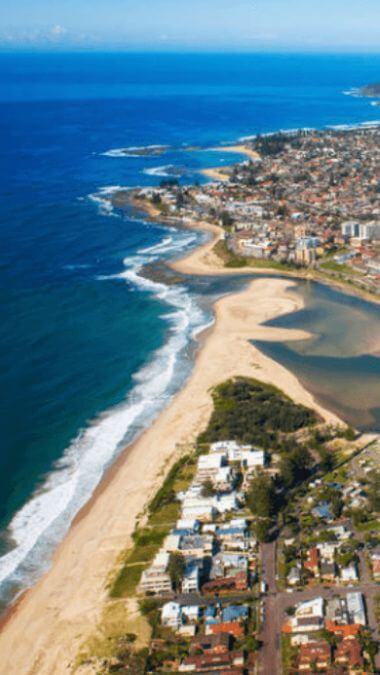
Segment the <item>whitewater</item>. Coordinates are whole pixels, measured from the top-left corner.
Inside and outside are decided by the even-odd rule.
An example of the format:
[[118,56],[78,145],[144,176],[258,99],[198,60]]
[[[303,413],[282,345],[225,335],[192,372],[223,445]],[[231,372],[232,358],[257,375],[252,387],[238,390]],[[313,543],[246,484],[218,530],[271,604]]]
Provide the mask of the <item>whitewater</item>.
[[[167,342],[154,353],[150,361],[133,376],[134,385],[124,402],[103,412],[76,436],[40,487],[26,504],[13,517],[6,532],[14,546],[0,560],[0,595],[5,602],[17,586],[23,588],[30,585],[49,567],[52,552],[68,530],[74,518],[91,496],[110,465],[125,446],[133,441],[148,427],[183,384],[190,372],[191,360],[188,348],[199,332],[210,325],[211,320],[184,285],[170,285],[143,277],[142,272],[145,265],[180,255],[198,242],[200,236],[195,233],[165,227],[165,234],[158,243],[138,250],[136,255],[124,258],[122,271],[116,275],[98,276],[99,284],[117,280],[132,286],[138,291],[148,293],[166,307],[162,317],[168,322]],[[120,217],[111,205],[110,198],[121,186],[107,186],[88,196],[97,206],[102,215]]]

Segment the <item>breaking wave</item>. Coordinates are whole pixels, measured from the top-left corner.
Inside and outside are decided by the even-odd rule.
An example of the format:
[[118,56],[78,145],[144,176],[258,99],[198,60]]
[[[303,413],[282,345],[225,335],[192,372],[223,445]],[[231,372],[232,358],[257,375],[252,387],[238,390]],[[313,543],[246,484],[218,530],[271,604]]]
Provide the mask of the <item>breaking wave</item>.
[[210,318],[198,305],[195,299],[183,285],[169,285],[146,278],[140,273],[146,264],[182,253],[196,242],[198,237],[196,233],[166,229],[165,236],[157,244],[138,250],[136,255],[123,259],[124,268],[117,276],[101,278],[106,281],[117,278],[121,282],[132,284],[138,291],[148,293],[163,304],[168,330],[166,343],[153,354],[150,361],[134,375],[134,384],[125,401],[101,414],[73,440],[40,488],[16,514],[10,523],[7,534],[14,547],[0,558],[0,583],[2,600],[8,601],[15,591],[31,585],[49,566],[53,550],[66,533],[77,513],[89,499],[102,478],[107,468],[126,445],[151,423],[185,381],[191,369],[192,359],[188,348],[195,336],[210,323]]

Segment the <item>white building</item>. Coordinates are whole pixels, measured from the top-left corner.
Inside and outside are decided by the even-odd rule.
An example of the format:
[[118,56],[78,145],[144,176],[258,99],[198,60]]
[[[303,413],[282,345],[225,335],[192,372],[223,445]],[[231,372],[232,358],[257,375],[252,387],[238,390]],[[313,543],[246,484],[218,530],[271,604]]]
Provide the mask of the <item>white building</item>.
[[193,593],[199,591],[200,583],[200,576],[199,567],[196,565],[190,565],[186,568],[182,582],[182,593]]
[[255,468],[264,467],[266,463],[266,455],[265,451],[261,450],[244,450],[241,454],[241,464],[248,469]]
[[141,580],[138,588],[143,592],[164,593],[172,592],[172,583],[169,575],[167,571],[170,557],[170,554],[166,552],[160,552],[155,557],[151,566],[146,570],[142,574]]
[[295,612],[295,616],[299,618],[312,616],[322,618],[324,617],[324,602],[322,597],[318,597],[311,600],[303,602],[297,605]]
[[215,453],[207,455],[201,455],[198,460],[197,475],[197,479],[199,482],[203,482],[208,479],[213,480],[216,475],[219,471],[226,463],[226,455],[223,453]]
[[340,577],[342,582],[346,583],[357,582],[359,579],[358,573],[356,565],[353,563],[345,567],[340,570]]
[[182,622],[181,619],[181,607],[178,603],[174,602],[169,602],[164,604],[161,611],[161,621],[164,626],[167,626],[176,630],[179,628]]
[[362,625],[366,625],[366,613],[363,595],[359,592],[355,592],[351,593],[348,593],[346,597],[347,608],[349,613],[351,622],[357,624]]

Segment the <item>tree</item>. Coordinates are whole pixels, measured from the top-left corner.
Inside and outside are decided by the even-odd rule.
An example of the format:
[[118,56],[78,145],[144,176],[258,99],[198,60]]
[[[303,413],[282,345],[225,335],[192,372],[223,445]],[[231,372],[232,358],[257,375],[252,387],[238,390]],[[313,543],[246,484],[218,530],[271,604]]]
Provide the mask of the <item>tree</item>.
[[281,480],[287,488],[291,488],[304,480],[308,476],[309,470],[312,460],[311,456],[307,449],[298,446],[289,453],[283,456],[280,465],[280,472]]
[[374,471],[370,476],[368,488],[368,500],[369,506],[371,511],[380,512],[380,471]]
[[177,552],[172,552],[170,555],[168,567],[168,573],[169,575],[175,590],[179,590],[181,583],[183,579],[186,565],[184,557],[181,553]]
[[206,498],[211,497],[215,495],[215,489],[213,483],[210,479],[206,479],[203,483],[202,486],[201,495]]
[[225,210],[221,212],[220,217],[221,223],[224,228],[227,228],[231,227],[234,221],[229,212]]
[[269,538],[269,534],[272,524],[271,520],[267,519],[260,519],[254,522],[254,533],[258,542],[263,543],[267,542]]
[[252,480],[247,496],[247,506],[255,515],[261,518],[272,518],[276,511],[276,496],[275,487],[272,479],[264,474],[260,473]]
[[340,494],[336,490],[330,502],[330,507],[333,514],[338,519],[341,515],[343,510],[344,504]]

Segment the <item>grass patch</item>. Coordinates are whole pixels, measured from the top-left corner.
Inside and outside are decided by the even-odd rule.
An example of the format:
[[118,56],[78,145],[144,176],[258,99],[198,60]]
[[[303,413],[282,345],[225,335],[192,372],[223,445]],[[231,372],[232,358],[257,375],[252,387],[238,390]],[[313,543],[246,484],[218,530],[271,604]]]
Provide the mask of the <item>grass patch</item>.
[[238,268],[247,267],[255,269],[272,269],[278,271],[289,271],[293,272],[298,271],[296,267],[287,263],[283,263],[269,259],[259,259],[237,255],[228,248],[225,241],[223,240],[217,242],[213,250],[223,261],[226,268]]
[[358,530],[362,532],[375,531],[379,531],[380,529],[380,520],[378,519],[374,519],[366,522],[360,523],[356,526]]
[[352,268],[350,265],[344,264],[340,264],[333,260],[327,260],[327,261],[320,263],[320,268],[324,270],[337,272],[343,274],[354,276],[360,276],[360,273]]
[[297,648],[291,646],[290,636],[286,635],[281,635],[281,654],[284,674],[286,675],[291,672],[294,672],[294,668],[297,652]]
[[127,567],[125,563],[113,583],[110,593],[110,597],[114,599],[125,597],[132,597],[136,594],[136,590],[141,577],[142,572],[149,566],[149,563]]
[[132,597],[136,595],[137,589],[143,570],[147,568],[160,548],[165,538],[169,533],[180,514],[180,504],[176,498],[176,492],[187,487],[190,483],[195,473],[196,467],[196,452],[180,458],[170,470],[162,486],[148,505],[148,517],[145,525],[136,529],[133,535],[133,546],[124,554],[121,567],[111,584],[109,593],[111,598],[121,598]]

